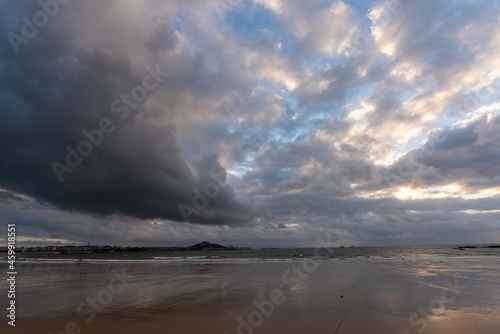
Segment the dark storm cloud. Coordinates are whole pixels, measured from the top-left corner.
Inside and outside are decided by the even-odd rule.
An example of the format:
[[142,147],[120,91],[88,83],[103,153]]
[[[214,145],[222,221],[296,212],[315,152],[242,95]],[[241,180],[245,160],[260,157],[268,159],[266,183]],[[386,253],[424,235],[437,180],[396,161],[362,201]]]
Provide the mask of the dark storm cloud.
[[[157,119],[166,118],[162,112],[144,104],[115,113],[112,104],[121,94],[127,94],[137,85],[141,85],[149,71],[136,69],[126,54],[111,54],[103,49],[86,50],[72,43],[70,38],[59,32],[65,25],[56,19],[40,33],[40,37],[23,46],[23,51],[16,55],[4,39],[1,49],[1,73],[0,86],[2,105],[0,139],[2,160],[0,186],[53,204],[64,210],[85,212],[96,215],[107,215],[118,213],[140,218],[159,218],[182,221],[183,217],[178,207],[181,203],[191,204],[195,195],[192,190],[209,182],[208,172],[226,174],[215,156],[201,161],[192,172],[182,155],[176,139],[175,126],[167,122],[159,123]],[[239,202],[231,185],[225,185],[206,209],[191,217],[191,221],[212,224],[233,224],[252,221],[251,206]],[[78,152],[78,143],[88,139],[82,132],[98,129],[103,119],[109,119],[113,132],[94,136],[103,143],[93,147],[92,153],[69,172],[62,173],[60,183],[53,166],[54,161],[67,165],[68,147]],[[146,43],[150,52],[171,50],[177,42],[172,26],[163,22],[150,36]],[[171,78],[164,78],[165,84],[157,90],[164,91],[175,84],[167,82],[179,76],[175,70]],[[18,11],[30,14],[35,8],[19,4]],[[157,68],[164,74],[167,65],[144,64],[144,67]],[[197,69],[184,70],[184,77],[195,76]],[[10,28],[4,22],[2,32]],[[202,87],[204,81],[195,79]],[[175,85],[183,85],[179,79]],[[76,10],[68,6],[67,11]],[[154,82],[150,75],[149,83]]]

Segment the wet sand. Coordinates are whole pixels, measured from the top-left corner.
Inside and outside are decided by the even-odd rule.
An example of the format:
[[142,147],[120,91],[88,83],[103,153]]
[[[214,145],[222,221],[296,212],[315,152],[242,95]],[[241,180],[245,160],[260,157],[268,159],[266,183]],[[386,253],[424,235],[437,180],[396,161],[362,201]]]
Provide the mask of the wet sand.
[[[6,316],[0,326],[2,333],[120,333],[124,334],[147,333],[337,333],[497,333],[500,326],[500,258],[468,259],[453,258],[440,260],[355,260],[234,263],[158,263],[119,262],[86,263],[71,261],[67,263],[19,263],[16,328],[8,326]],[[0,286],[0,305],[4,311],[7,306],[6,284],[2,282]]]

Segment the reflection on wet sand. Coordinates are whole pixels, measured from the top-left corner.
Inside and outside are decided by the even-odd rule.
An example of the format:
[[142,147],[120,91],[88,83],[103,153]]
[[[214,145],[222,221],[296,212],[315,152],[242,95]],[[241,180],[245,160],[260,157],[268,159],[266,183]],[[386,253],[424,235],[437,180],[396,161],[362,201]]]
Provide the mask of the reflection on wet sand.
[[[147,263],[135,262],[22,264],[23,275],[19,281],[19,327],[26,332],[36,327],[36,332],[59,332],[69,320],[75,322],[84,333],[108,333],[111,329],[125,334],[164,330],[169,333],[278,333],[340,333],[453,333],[496,333],[500,325],[500,259],[477,260],[455,259],[446,260],[380,260],[318,261],[314,271],[306,272],[300,260],[291,262],[231,263]],[[98,295],[113,279],[112,270],[124,273],[127,284],[123,291],[112,295],[112,300],[95,312],[95,319],[90,323],[76,312],[77,307]]]

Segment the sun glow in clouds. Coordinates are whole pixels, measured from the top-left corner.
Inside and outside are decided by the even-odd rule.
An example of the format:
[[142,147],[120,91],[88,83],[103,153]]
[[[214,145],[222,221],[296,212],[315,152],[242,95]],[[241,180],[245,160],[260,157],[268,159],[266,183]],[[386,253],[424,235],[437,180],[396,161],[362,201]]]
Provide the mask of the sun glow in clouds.
[[418,189],[414,189],[406,187],[399,188],[399,190],[394,194],[398,199],[403,200],[425,199],[428,198],[444,198],[452,196],[459,196],[459,192],[460,187],[453,185],[449,185],[447,186],[434,188]]

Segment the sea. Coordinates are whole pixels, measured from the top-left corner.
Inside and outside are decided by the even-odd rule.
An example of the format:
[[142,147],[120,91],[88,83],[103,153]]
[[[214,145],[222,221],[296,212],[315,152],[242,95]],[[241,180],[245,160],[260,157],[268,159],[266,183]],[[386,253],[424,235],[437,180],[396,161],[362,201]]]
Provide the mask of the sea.
[[[466,258],[474,259],[491,258],[500,258],[500,245],[466,245],[467,249],[462,247],[465,245],[443,245],[441,246],[395,246],[373,247],[346,247],[324,248],[295,248],[232,250],[193,251],[147,252],[130,252],[70,254],[44,253],[17,253],[16,261],[23,262],[63,262],[67,261],[72,262],[78,261],[93,262],[121,261],[126,262],[182,262],[225,263],[249,263],[261,261],[268,262],[282,262],[304,260],[327,261],[338,261],[372,259],[399,260],[425,259]],[[7,256],[0,258],[0,262],[7,262]]]

